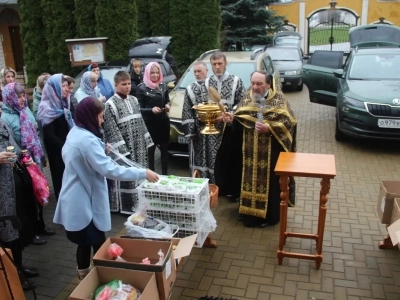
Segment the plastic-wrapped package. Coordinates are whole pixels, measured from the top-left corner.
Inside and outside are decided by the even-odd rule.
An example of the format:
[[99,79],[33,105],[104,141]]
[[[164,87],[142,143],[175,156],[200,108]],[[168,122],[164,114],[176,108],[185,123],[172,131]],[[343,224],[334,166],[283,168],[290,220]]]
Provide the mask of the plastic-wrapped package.
[[110,256],[114,258],[115,258],[116,261],[121,261],[125,262],[126,260],[121,257],[122,253],[123,253],[123,249],[117,244],[116,243],[112,243],[108,248],[107,251]]
[[95,296],[95,300],[138,300],[141,294],[141,292],[130,284],[124,284],[119,280],[114,280],[96,289]]

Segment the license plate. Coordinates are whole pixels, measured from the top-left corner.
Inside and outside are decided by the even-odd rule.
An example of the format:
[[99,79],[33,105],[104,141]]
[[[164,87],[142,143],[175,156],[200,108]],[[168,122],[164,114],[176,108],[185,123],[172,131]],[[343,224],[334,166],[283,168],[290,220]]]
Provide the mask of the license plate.
[[280,81],[283,82],[284,82],[284,78],[280,78]]
[[400,120],[394,119],[378,119],[378,126],[382,128],[399,128],[400,130]]
[[178,143],[181,144],[186,144],[188,143],[188,139],[186,137],[182,136],[178,136]]

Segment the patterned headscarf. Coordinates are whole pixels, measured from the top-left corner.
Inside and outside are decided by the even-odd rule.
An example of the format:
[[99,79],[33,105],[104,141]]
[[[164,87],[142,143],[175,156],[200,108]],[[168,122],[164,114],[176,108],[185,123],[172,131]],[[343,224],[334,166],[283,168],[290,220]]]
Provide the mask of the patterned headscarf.
[[21,140],[21,144],[23,148],[27,149],[32,156],[35,162],[39,163],[44,154],[35,126],[30,120],[27,111],[27,101],[22,109],[18,101],[18,96],[16,92],[16,88],[23,90],[19,83],[14,82],[6,85],[2,91],[3,100],[5,105],[19,113],[20,119]]
[[[151,62],[146,66],[144,74],[143,83],[148,87],[152,89],[154,89],[158,87],[159,83],[161,83],[163,80],[163,76],[160,65],[156,62]],[[151,70],[154,66],[157,67],[158,67],[160,74],[159,73],[159,78],[157,82],[152,82],[152,80],[150,78]]]
[[81,101],[79,102],[75,109],[75,114],[74,118],[76,126],[83,128],[89,131],[99,138],[102,138],[100,127],[98,121],[98,115],[96,106],[95,101],[100,101],[92,97],[86,97]]
[[0,72],[0,82],[2,89],[6,84],[7,86],[7,83],[5,77],[8,72],[10,72],[14,73],[14,77],[16,78],[16,71],[11,68],[7,67],[5,68],[3,68]]
[[96,94],[95,88],[92,87],[91,78],[92,72],[90,71],[86,71],[82,76],[80,83],[80,89],[86,94],[95,98]]
[[49,124],[60,116],[64,115],[71,129],[74,125],[72,117],[70,110],[70,95],[68,94],[66,98],[62,98],[62,91],[61,93],[63,74],[55,74],[50,77],[47,81],[43,89],[42,94],[42,99],[39,106],[38,110],[37,119],[42,127]]

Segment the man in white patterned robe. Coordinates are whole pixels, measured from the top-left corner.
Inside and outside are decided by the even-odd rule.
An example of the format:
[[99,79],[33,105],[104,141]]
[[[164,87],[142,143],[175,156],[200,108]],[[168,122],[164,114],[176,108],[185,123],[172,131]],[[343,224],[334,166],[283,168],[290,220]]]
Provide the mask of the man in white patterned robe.
[[[238,169],[242,169],[242,162],[241,149],[236,146],[242,137],[240,133],[233,132],[231,126],[222,127],[223,133],[221,136],[215,162],[215,182],[219,189],[219,195],[230,195],[233,202],[240,196],[241,176],[238,176]],[[227,73],[226,68],[228,63],[224,54],[220,52],[215,52],[210,56],[210,61],[214,75],[205,80],[205,86],[207,90],[211,85],[215,88],[221,96],[221,102],[227,109],[227,111],[232,112],[237,104],[240,102],[244,95],[245,90],[242,80],[237,76]],[[221,123],[219,126],[223,126]]]
[[[114,78],[116,89],[116,93],[106,102],[105,107],[104,122],[103,126],[104,130],[104,139],[106,143],[110,143],[114,148],[118,149],[119,153],[125,156],[129,159],[147,168],[148,164],[147,148],[153,145],[152,140],[142,117],[139,104],[136,97],[129,95],[131,83],[129,74],[124,71],[118,71]],[[131,214],[138,204],[138,200],[136,188],[141,182],[125,182],[113,181],[109,188],[111,211]]]
[[198,170],[203,178],[209,178],[209,183],[215,183],[214,172],[215,159],[221,139],[221,134],[209,135],[200,134],[200,130],[203,128],[204,124],[198,119],[196,111],[192,107],[209,100],[208,93],[203,82],[206,80],[208,71],[207,66],[204,62],[197,62],[194,66],[194,73],[196,81],[187,87],[186,89],[182,114],[182,123],[184,126],[185,136],[189,138],[189,164],[191,173],[192,175],[194,170]]

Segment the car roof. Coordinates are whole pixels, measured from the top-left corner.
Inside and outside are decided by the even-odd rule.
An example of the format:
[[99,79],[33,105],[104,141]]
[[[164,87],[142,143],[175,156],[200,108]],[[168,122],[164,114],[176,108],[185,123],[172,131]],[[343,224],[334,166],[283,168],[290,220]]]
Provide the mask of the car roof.
[[394,47],[382,48],[376,47],[372,47],[370,48],[363,48],[355,49],[354,51],[354,55],[373,54],[400,54],[400,48]]
[[153,58],[164,59],[166,54],[166,51],[170,43],[171,37],[148,37],[137,40],[133,43],[131,45],[128,52],[128,56],[131,58],[144,58],[149,57]]
[[[228,62],[254,62],[256,58],[260,55],[268,56],[268,54],[266,54],[262,48],[260,48],[253,51],[238,51],[220,52],[225,55]],[[211,50],[204,53],[200,56],[198,60],[201,61],[205,62],[209,62],[212,54],[220,51],[217,49],[215,50]]]

